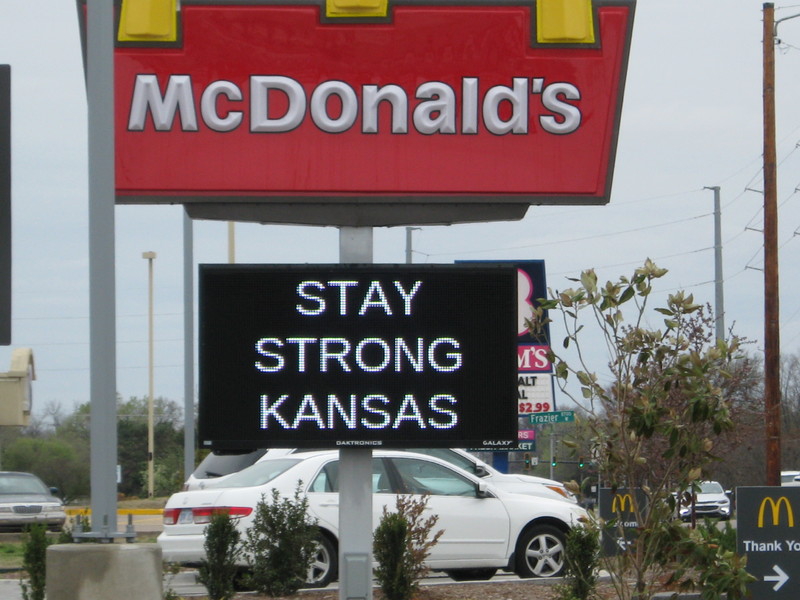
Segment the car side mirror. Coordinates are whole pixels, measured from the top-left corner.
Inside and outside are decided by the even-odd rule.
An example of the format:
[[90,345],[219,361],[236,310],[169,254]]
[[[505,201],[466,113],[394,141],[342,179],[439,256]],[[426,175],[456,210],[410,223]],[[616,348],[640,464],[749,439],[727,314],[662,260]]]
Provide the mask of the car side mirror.
[[482,478],[486,477],[490,475],[490,472],[482,465],[476,465],[475,470],[475,475],[480,478]]
[[488,498],[493,496],[489,491],[487,484],[484,482],[478,482],[476,490],[476,498]]
[[59,496],[59,489],[56,487],[50,487],[49,490],[51,495],[57,497]]

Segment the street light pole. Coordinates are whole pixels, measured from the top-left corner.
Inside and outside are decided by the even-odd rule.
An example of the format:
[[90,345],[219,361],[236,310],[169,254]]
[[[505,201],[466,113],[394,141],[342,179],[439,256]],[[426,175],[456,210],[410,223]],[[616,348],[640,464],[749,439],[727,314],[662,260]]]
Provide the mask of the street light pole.
[[142,258],[148,260],[148,438],[147,461],[147,473],[148,497],[152,498],[154,494],[154,381],[154,362],[153,325],[153,262],[156,257],[156,253],[151,251],[142,253]]

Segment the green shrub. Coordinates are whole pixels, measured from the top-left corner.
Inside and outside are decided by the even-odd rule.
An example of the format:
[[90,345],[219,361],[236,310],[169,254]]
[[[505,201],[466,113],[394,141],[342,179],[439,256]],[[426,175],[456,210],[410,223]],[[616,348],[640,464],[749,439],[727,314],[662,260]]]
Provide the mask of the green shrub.
[[45,596],[46,574],[46,551],[48,544],[45,525],[41,523],[35,523],[28,528],[24,543],[23,568],[27,575],[27,580],[22,578],[20,582],[23,600],[44,600]]
[[565,582],[559,589],[559,600],[587,600],[592,597],[596,590],[597,578],[597,571],[600,560],[600,552],[599,529],[589,524],[584,524],[571,528],[566,537],[565,554],[567,563],[565,573]]
[[374,571],[376,578],[380,585],[386,600],[407,600],[412,596],[416,586],[408,564],[407,542],[408,530],[408,521],[398,513],[384,513],[379,524],[374,533],[374,557],[378,564]]
[[220,511],[213,514],[205,533],[204,549],[206,556],[199,569],[199,581],[207,588],[209,600],[230,600],[235,594],[234,584],[238,569],[236,561],[241,552],[240,535],[233,520],[227,512]]
[[432,530],[438,520],[437,514],[423,520],[422,516],[427,503],[427,495],[415,501],[411,496],[398,496],[396,504],[397,512],[390,513],[384,508],[381,520],[374,534],[373,549],[374,557],[378,565],[373,572],[387,600],[409,600],[418,588],[418,582],[428,572],[424,563],[431,549],[442,535],[443,529],[431,536]]
[[301,495],[301,485],[299,481],[293,498],[281,498],[279,492],[273,489],[270,503],[264,495],[256,507],[256,513],[252,527],[248,531],[244,546],[251,572],[246,582],[259,593],[271,596],[293,595],[305,581],[317,547],[317,532],[316,521],[312,521],[307,514],[308,500]]

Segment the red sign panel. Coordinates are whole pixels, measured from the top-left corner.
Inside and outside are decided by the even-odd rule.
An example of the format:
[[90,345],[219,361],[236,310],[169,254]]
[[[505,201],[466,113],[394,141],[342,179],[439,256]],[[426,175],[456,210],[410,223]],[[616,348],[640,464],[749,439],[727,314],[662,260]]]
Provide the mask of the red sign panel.
[[352,199],[407,202],[485,200],[488,196],[505,203],[603,203],[608,201],[633,17],[633,0],[596,1],[593,8],[597,40],[580,46],[536,43],[536,3],[478,1],[453,3],[390,2],[385,22],[338,22],[321,16],[325,9],[316,4],[278,4],[256,0],[235,3],[182,0],[179,14],[180,42],[162,47],[120,43],[115,51],[116,167],[118,202],[232,201],[239,202],[320,202]]

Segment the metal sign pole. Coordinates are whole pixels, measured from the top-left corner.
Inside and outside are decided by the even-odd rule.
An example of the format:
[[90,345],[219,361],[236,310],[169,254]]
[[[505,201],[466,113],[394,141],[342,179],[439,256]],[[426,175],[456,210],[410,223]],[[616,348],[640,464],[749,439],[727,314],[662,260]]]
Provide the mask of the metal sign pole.
[[[340,536],[339,559],[339,600],[372,600],[372,468],[372,452],[370,448],[354,447],[339,449],[339,526]],[[341,227],[339,241],[340,263],[373,263],[373,230],[369,227]]]
[[9,345],[11,341],[11,324],[12,248],[11,237],[12,233],[11,216],[11,76],[11,65],[0,65],[0,345]]
[[117,455],[115,321],[114,158],[114,127],[113,0],[89,0],[87,26],[87,77],[89,169],[90,363],[91,429],[90,434],[92,537],[109,540],[117,528],[116,469]]

